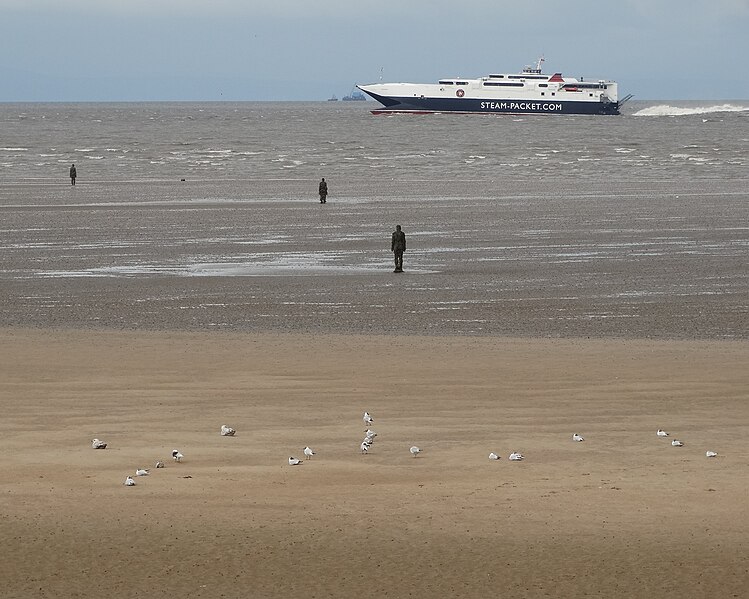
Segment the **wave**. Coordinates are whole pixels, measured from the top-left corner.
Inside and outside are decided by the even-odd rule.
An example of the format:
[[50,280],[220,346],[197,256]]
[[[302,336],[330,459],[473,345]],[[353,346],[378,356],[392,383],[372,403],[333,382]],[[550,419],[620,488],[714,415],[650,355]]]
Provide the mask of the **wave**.
[[699,115],[717,113],[744,112],[749,112],[749,107],[729,104],[722,104],[721,105],[694,107],[680,107],[668,105],[658,105],[642,109],[633,114],[633,116],[678,116]]

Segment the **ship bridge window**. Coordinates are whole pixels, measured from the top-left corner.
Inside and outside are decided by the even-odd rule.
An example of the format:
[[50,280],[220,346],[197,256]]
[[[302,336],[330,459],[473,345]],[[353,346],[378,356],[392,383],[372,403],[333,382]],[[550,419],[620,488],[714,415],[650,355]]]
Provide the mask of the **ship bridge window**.
[[445,80],[443,81],[439,81],[439,84],[442,85],[454,85],[454,83],[453,81],[449,81]]
[[484,86],[507,87],[524,87],[524,83],[518,82],[484,82],[483,84]]
[[579,83],[575,84],[569,84],[579,89],[605,89],[605,86],[598,83]]
[[508,75],[508,78],[513,79],[544,80],[548,80],[548,77],[544,76],[522,75]]
[[548,87],[548,84],[544,83],[540,83],[539,85],[538,83],[538,87],[544,88]]
[[490,74],[489,77],[490,78],[494,79],[495,78],[499,79],[504,78],[504,75],[496,74]]
[[463,86],[468,85],[468,82],[466,81],[456,81],[455,84]]

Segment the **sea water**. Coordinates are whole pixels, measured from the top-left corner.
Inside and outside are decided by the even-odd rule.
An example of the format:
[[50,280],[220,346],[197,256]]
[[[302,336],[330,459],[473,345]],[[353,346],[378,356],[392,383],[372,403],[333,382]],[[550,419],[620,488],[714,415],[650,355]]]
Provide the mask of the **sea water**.
[[81,181],[199,178],[267,178],[318,177],[452,179],[573,178],[644,179],[745,177],[749,154],[749,102],[691,102],[647,103],[633,101],[625,105],[624,114],[617,117],[570,115],[453,115],[449,114],[372,116],[369,112],[376,103],[270,103],[0,104],[0,181],[64,180],[70,163],[76,163]]

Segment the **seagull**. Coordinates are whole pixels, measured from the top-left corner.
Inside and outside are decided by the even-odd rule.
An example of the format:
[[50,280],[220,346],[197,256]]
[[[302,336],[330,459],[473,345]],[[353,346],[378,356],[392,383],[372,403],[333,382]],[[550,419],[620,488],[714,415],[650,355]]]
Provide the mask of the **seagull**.
[[157,461],[155,464],[155,468],[159,469],[160,468],[164,468],[165,466],[163,462],[161,461]]
[[175,461],[177,462],[181,462],[181,461],[184,456],[179,450],[175,449],[172,452],[172,456]]
[[581,442],[585,440],[580,434],[576,433],[572,435],[572,440],[576,442]]
[[236,431],[232,428],[226,425],[222,425],[221,427],[220,434],[223,436],[234,436]]
[[92,441],[92,448],[95,449],[104,449],[107,447],[107,443],[99,440],[100,439],[94,438]]
[[512,461],[520,461],[524,459],[524,457],[521,453],[517,452],[514,452],[510,454],[508,459]]
[[657,433],[656,433],[658,437],[668,437],[669,435],[669,433],[661,429],[658,429]]
[[360,450],[362,454],[366,454],[368,450],[371,444],[372,443],[368,443],[366,439],[361,443],[360,448]]
[[127,476],[123,484],[127,486],[135,486],[135,481],[131,476]]
[[488,457],[489,457],[489,460],[499,460],[500,458],[498,455],[492,452],[491,452]]
[[413,456],[413,457],[417,457],[417,455],[422,451],[416,446],[412,446],[410,449],[410,451]]
[[366,411],[365,412],[363,416],[363,421],[367,426],[373,423],[373,419],[370,414]]
[[368,438],[375,439],[373,438],[377,436],[377,433],[374,431],[370,429],[367,429],[365,432],[366,437]]
[[706,457],[710,458],[715,457],[717,457],[717,452],[713,451],[706,451]]
[[296,465],[300,465],[303,463],[302,460],[298,459],[294,457],[289,457],[288,460],[289,465],[292,466]]
[[316,453],[308,446],[304,448],[304,454],[308,460]]
[[682,442],[678,440],[674,439],[671,443],[672,446],[679,447],[683,446],[683,442]]
[[136,476],[148,476],[149,474],[149,470],[147,469],[137,469],[136,472]]

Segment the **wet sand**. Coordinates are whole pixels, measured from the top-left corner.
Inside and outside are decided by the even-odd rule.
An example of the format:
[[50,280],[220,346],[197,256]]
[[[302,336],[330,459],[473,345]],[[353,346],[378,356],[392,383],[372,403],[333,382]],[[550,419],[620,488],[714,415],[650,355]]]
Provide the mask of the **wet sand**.
[[[464,337],[100,331],[6,328],[0,330],[0,445],[3,557],[0,568],[4,597],[528,597],[551,596],[652,597],[741,597],[749,584],[748,484],[749,348],[745,341],[554,340]],[[369,455],[359,455],[364,410],[371,411],[378,437]],[[138,467],[151,467],[158,458],[167,464],[127,489],[121,482]],[[301,467],[287,466],[288,455],[300,456],[306,444],[318,453]],[[654,434],[660,426],[685,443],[680,449]],[[218,435],[222,422],[238,429],[234,439]],[[90,449],[93,436],[110,443],[105,451]],[[173,447],[185,453],[181,465],[168,459]],[[510,451],[522,451],[524,462],[507,462]],[[415,459],[407,451],[414,443],[424,451]],[[583,444],[570,441],[574,431],[586,436]],[[503,456],[497,463],[486,459],[491,450]],[[718,458],[706,459],[705,450],[718,451]]]
[[[81,181],[76,187],[38,183],[0,184],[0,214],[4,224],[0,268],[2,323],[7,326],[171,330],[315,333],[691,339],[745,339],[749,338],[749,290],[746,180],[595,183],[573,180],[384,181],[336,179],[326,206],[316,199],[316,180],[153,181]],[[394,277],[389,235],[400,222],[409,240],[402,274]]]

